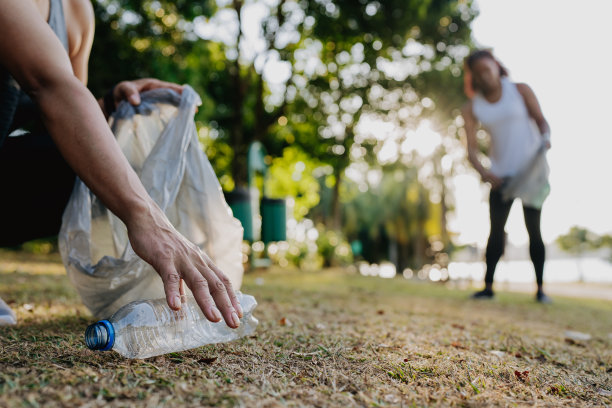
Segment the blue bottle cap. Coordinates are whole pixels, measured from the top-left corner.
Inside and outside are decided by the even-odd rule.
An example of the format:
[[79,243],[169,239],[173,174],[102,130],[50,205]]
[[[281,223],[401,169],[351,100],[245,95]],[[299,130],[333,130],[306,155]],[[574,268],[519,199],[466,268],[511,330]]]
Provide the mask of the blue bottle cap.
[[114,328],[111,322],[107,320],[101,320],[89,326],[88,327],[85,332],[85,342],[88,348],[92,350],[97,350],[106,351],[111,349],[114,344],[115,338],[115,333]]

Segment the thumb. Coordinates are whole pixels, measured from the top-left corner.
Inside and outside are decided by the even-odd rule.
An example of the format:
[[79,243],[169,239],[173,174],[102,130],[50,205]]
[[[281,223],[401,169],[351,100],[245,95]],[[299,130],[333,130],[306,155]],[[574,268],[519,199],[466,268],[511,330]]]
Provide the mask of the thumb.
[[135,106],[140,104],[141,100],[140,101],[140,96],[137,90],[135,92],[129,95],[128,98],[127,98],[130,103],[130,104],[135,105]]
[[140,104],[141,100],[138,88],[132,83],[127,81],[122,84],[121,91],[121,95],[125,100],[129,101],[130,104],[135,106]]

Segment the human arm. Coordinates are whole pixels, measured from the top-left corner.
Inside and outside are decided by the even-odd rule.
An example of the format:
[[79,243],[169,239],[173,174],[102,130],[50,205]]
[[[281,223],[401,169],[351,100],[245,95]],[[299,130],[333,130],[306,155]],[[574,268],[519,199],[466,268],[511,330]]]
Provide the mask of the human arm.
[[548,148],[551,148],[550,137],[550,127],[542,112],[541,108],[533,90],[528,85],[523,83],[520,83],[516,85],[519,92],[522,96],[529,115],[535,122],[539,129],[540,133],[547,143]]
[[493,174],[483,166],[479,158],[479,152],[477,137],[476,138],[477,120],[473,113],[472,106],[472,102],[468,101],[462,109],[462,114],[464,121],[464,127],[466,134],[468,159],[477,172],[479,173],[483,181],[490,183],[494,189],[500,187],[503,181],[498,177]]
[[230,327],[238,327],[237,316],[243,315],[239,303],[228,279],[202,251],[175,230],[161,210],[149,196],[119,148],[94,97],[74,74],[71,62],[61,44],[30,1],[6,0],[0,13],[0,62],[37,104],[46,127],[64,158],[87,185],[126,225],[132,247],[139,256],[154,267],[163,280],[168,304],[174,309],[180,308],[179,289],[181,278],[187,284],[207,318],[217,322],[222,316]]

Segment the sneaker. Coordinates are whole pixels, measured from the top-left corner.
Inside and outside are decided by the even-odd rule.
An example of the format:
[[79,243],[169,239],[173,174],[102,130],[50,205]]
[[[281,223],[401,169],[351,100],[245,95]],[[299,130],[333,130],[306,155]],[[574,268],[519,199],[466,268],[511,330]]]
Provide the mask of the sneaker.
[[552,299],[542,292],[537,292],[536,296],[536,300],[538,303],[545,304],[549,304],[553,303]]
[[494,292],[490,289],[484,289],[475,293],[470,297],[473,299],[492,299],[494,296]]

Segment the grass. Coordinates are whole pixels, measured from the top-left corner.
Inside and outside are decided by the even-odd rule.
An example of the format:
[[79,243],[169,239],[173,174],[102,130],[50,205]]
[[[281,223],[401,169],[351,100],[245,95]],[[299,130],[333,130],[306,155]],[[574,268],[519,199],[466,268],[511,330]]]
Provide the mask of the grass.
[[[248,274],[242,291],[253,295],[260,301],[255,315],[261,320],[255,336],[234,342],[143,360],[127,360],[113,352],[89,352],[81,336],[92,319],[71,287],[56,258],[31,258],[0,252],[0,296],[18,312],[19,326],[0,328],[0,407],[44,406],[232,406],[257,407],[306,406],[374,406],[612,406],[612,302],[583,299],[556,299],[555,305],[535,305],[531,296],[502,293],[495,302],[466,301],[467,293],[442,286],[398,279],[368,278],[334,269],[311,273],[277,270]],[[565,330],[576,330],[593,335],[588,342],[572,341],[564,337]]]

